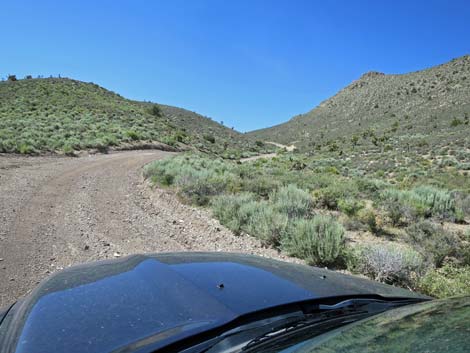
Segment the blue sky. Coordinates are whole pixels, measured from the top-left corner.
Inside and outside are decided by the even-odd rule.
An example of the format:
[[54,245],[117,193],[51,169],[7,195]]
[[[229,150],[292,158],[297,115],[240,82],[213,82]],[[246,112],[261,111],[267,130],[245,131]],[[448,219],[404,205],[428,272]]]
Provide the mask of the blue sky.
[[389,73],[403,73],[421,69],[448,61],[453,58],[470,53],[470,1],[434,0],[420,1],[250,0],[169,0],[165,1],[123,0],[40,1],[2,0],[0,4],[0,77],[10,73],[22,77],[27,74],[38,75],[61,75],[85,81],[92,81],[131,99],[146,100],[183,107],[211,117],[241,131],[246,131],[281,123],[295,115],[309,110],[367,71],[373,70]]

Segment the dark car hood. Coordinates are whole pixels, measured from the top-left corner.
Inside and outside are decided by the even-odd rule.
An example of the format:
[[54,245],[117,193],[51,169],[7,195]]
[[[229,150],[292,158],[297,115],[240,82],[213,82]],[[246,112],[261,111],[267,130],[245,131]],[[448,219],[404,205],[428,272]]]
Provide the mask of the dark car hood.
[[55,274],[47,279],[29,296],[12,307],[0,326],[0,346],[7,352],[92,352],[131,351],[148,347],[159,348],[186,337],[221,326],[249,313],[285,304],[317,298],[353,295],[375,294],[387,297],[422,297],[415,293],[363,279],[321,269],[298,265],[247,255],[215,253],[168,253],[148,256],[137,255],[117,260],[105,261],[73,267]]

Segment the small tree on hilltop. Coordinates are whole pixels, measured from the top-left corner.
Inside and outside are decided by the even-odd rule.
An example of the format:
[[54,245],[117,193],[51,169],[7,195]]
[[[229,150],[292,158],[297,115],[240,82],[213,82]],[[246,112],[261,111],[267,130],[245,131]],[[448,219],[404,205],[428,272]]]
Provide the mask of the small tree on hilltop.
[[16,75],[8,75],[8,76],[7,80],[13,82],[13,81],[17,81],[17,79]]
[[151,114],[155,116],[160,117],[162,116],[162,112],[160,106],[158,104],[154,104],[151,109]]

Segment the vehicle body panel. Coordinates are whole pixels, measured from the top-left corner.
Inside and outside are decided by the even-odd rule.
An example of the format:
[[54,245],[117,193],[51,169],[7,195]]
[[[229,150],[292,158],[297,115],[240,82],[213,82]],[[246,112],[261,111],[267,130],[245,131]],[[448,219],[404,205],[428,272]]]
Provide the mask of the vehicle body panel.
[[81,352],[109,352],[129,348],[135,349],[150,345],[154,348],[162,347],[189,336],[221,326],[249,313],[285,304],[325,297],[372,294],[390,297],[427,298],[415,293],[364,279],[322,269],[282,262],[249,255],[216,253],[168,253],[144,256],[138,255],[116,260],[105,261],[73,267],[53,275],[40,284],[28,297],[13,306],[0,327],[0,346],[7,352],[50,352],[54,351]]

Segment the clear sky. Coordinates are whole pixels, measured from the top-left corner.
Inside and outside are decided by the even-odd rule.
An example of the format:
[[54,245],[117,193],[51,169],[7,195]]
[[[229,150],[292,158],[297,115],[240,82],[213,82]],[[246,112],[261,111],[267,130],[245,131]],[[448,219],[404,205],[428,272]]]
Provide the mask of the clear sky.
[[283,122],[295,115],[309,110],[367,71],[373,70],[389,73],[403,73],[421,69],[448,61],[453,58],[470,53],[470,0],[380,1],[336,0],[166,0],[162,1],[126,0],[36,0],[32,1],[0,0],[0,75],[60,75],[96,83],[132,99],[153,101],[194,110],[242,131],[265,127]]

